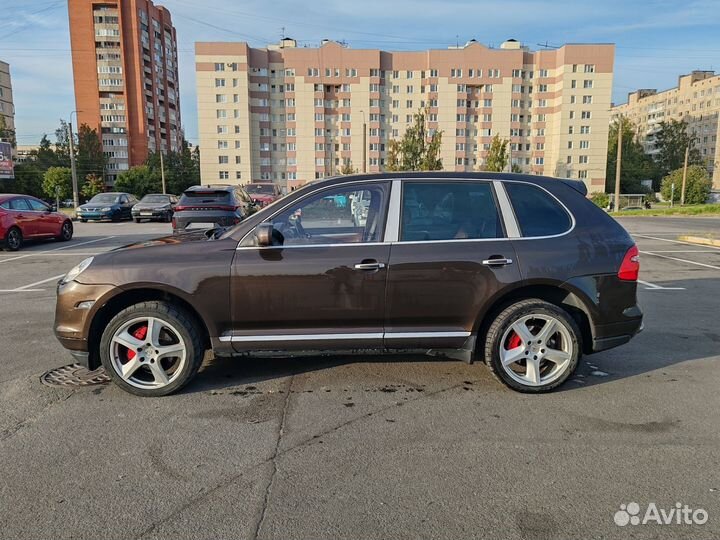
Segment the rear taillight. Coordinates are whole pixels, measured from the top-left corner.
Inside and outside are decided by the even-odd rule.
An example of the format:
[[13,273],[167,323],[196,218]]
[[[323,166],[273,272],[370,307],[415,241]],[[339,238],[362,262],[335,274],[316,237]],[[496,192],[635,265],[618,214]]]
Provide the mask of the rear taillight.
[[640,265],[639,260],[639,252],[637,246],[633,245],[626,253],[617,274],[619,279],[629,281],[636,281],[638,278]]
[[178,211],[184,211],[188,208],[185,206],[178,205],[173,209],[177,212]]

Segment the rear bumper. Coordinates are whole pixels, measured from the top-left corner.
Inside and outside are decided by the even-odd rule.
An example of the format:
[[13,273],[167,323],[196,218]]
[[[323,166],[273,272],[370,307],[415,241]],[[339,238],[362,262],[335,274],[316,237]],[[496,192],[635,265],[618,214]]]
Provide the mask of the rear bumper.
[[600,325],[596,325],[593,329],[593,335],[592,352],[594,353],[610,349],[625,344],[643,329],[643,315],[638,305],[624,310],[623,314],[627,320],[615,323]]
[[219,226],[231,226],[237,224],[242,220],[242,216],[232,212],[206,211],[208,212],[184,212],[176,212],[173,216],[175,230],[181,230],[187,228],[187,226],[193,223],[210,223]]

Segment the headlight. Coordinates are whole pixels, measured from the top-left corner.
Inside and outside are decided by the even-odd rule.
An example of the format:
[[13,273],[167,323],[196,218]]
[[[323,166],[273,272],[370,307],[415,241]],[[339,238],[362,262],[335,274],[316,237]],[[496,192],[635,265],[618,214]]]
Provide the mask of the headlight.
[[112,208],[110,207],[105,207],[100,210],[103,212],[108,212],[112,211]]
[[61,280],[61,284],[67,283],[75,279],[84,271],[88,268],[93,261],[94,257],[89,257],[84,260],[70,270]]
[[80,207],[77,207],[75,211],[78,212],[80,212],[84,210]]

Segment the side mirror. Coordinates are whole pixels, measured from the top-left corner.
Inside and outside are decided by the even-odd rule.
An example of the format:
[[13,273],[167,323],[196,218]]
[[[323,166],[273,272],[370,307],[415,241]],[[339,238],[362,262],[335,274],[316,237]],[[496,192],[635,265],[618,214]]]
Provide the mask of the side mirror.
[[271,223],[261,223],[256,227],[255,232],[256,242],[258,246],[264,247],[271,246],[272,242],[273,224]]
[[53,205],[50,206],[50,212],[57,212],[58,210],[57,206],[53,204]]

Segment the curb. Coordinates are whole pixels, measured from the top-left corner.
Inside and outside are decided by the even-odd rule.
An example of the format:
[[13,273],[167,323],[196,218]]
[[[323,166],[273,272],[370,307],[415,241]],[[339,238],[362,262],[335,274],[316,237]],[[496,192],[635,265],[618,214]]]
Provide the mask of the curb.
[[716,247],[720,247],[720,240],[718,240],[701,237],[695,236],[682,235],[678,236],[678,240],[696,244],[705,245]]

